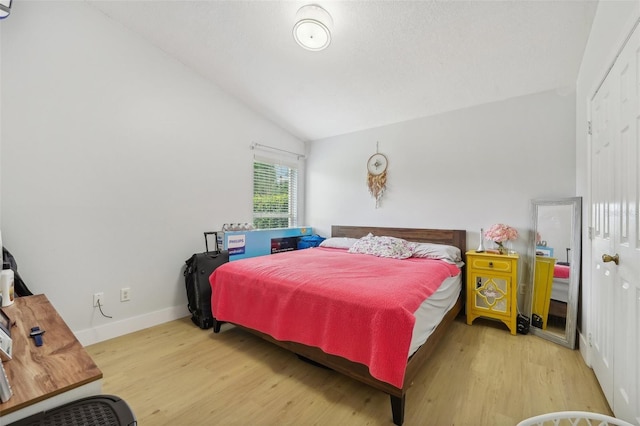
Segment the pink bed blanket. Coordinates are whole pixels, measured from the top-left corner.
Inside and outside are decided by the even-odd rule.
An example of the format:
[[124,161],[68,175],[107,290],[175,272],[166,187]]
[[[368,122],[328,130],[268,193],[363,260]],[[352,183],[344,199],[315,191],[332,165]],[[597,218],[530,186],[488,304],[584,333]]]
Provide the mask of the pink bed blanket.
[[402,389],[415,318],[413,314],[422,302],[432,294],[447,277],[456,276],[461,272],[456,266],[437,260],[412,258],[403,260],[383,258],[362,254],[351,254],[344,250],[319,247],[234,261],[217,268],[210,278],[212,289],[212,313],[218,320],[234,323],[266,333],[278,340],[295,342],[320,348],[325,352],[367,365],[373,377]]
[[560,265],[556,264],[554,268],[554,278],[565,278],[563,279],[569,278],[570,274],[570,267],[566,265]]

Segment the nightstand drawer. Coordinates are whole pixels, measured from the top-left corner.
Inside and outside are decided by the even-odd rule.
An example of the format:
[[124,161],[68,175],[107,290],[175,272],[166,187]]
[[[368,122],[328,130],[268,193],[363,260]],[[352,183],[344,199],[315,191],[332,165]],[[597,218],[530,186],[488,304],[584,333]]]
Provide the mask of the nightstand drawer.
[[479,258],[472,258],[471,263],[471,267],[477,270],[485,270],[497,272],[512,272],[512,264],[511,260],[498,260],[494,258],[489,259]]

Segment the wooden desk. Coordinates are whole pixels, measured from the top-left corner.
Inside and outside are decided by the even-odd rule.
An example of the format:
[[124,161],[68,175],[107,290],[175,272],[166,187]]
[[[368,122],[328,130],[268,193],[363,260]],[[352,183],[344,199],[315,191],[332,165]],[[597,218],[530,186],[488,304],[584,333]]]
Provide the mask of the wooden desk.
[[[17,298],[14,304],[2,310],[17,324],[10,329],[13,342],[13,359],[3,364],[14,395],[5,403],[0,403],[0,424],[4,425],[41,411],[55,407],[82,397],[99,394],[102,386],[102,373],[51,304],[44,294]],[[29,337],[30,329],[36,325],[47,332],[43,335],[44,345],[36,347],[33,339]]]

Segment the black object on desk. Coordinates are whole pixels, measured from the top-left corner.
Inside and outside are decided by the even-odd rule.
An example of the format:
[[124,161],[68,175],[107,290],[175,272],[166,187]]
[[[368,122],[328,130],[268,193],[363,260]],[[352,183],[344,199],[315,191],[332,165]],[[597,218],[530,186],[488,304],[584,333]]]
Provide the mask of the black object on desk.
[[32,327],[31,330],[30,336],[34,339],[36,347],[37,346],[41,346],[43,345],[43,341],[42,336],[45,332],[45,330],[41,330],[37,325],[36,327]]

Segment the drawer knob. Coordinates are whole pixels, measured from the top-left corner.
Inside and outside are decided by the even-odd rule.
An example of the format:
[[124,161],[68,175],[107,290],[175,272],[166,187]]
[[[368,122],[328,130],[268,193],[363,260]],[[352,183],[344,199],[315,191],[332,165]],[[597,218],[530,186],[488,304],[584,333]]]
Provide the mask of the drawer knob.
[[494,262],[489,262],[489,267],[493,268],[492,267],[494,266],[493,263]]

